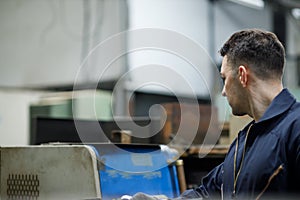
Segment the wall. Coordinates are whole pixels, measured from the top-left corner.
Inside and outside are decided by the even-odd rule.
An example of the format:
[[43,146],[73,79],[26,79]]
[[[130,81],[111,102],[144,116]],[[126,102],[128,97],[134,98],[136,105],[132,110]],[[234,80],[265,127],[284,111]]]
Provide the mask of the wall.
[[[80,83],[93,82],[98,81],[99,74],[105,67],[101,61],[104,55],[94,56],[87,61],[88,63],[80,70],[80,66],[90,52],[101,42],[113,35],[127,28],[127,15],[126,2],[122,0],[86,0],[50,0],[28,0],[24,1],[14,0],[5,1],[0,1],[0,67],[0,86],[11,87],[46,87],[66,85],[72,85],[78,72],[80,73],[78,78]],[[125,67],[121,65],[114,67],[113,73],[107,73],[103,79],[110,80],[120,76]],[[111,51],[119,51],[125,47],[125,41],[117,41]]]
[[[172,91],[182,96],[191,96],[192,88],[197,95],[203,98],[207,98],[212,87],[212,68],[214,63],[211,62],[207,51],[209,46],[208,13],[208,1],[203,1],[191,0],[187,1],[181,0],[153,0],[128,0],[129,14],[129,26],[130,30],[147,29],[145,33],[138,34],[138,31],[129,34],[128,49],[136,51],[129,54],[129,67],[132,71],[131,79],[135,87],[145,85],[145,83],[153,81],[155,83],[138,89],[140,90],[157,93],[172,94]],[[163,86],[156,84],[160,82]],[[142,74],[147,74],[147,76],[142,76]],[[139,73],[138,69],[142,69]]]
[[43,93],[41,92],[26,91],[16,90],[5,90],[1,89],[0,92],[0,145],[24,145],[29,143],[30,116],[30,112],[29,108],[32,103],[36,102]]
[[[129,61],[129,67],[132,71],[131,81],[134,82],[132,88],[144,85],[151,80],[167,85],[169,89],[155,85],[138,88],[143,91],[165,93],[170,94],[172,89],[180,95],[189,96],[190,87],[194,90],[197,95],[203,98],[209,98],[209,94],[214,91],[214,88],[217,81],[216,75],[218,73],[215,67],[221,63],[221,58],[218,54],[218,50],[228,37],[235,31],[245,28],[262,28],[267,30],[271,30],[271,11],[268,6],[260,10],[247,7],[227,1],[217,1],[213,4],[209,1],[187,0],[128,0],[129,16],[129,28],[133,31],[129,35],[128,49],[133,52],[128,53]],[[136,33],[140,29],[145,29],[153,34],[140,34]],[[189,62],[196,57],[193,67],[183,58],[190,58]],[[166,33],[156,34],[157,29],[163,29]],[[200,71],[200,75],[192,68],[195,67]],[[200,48],[193,48],[192,42]],[[139,72],[135,72],[138,68],[143,69]],[[146,67],[151,67],[153,70],[147,70]],[[184,81],[188,82],[188,86],[183,84]],[[148,47],[157,47],[155,50]],[[183,40],[179,35],[185,38]],[[144,77],[142,74],[148,74]]]
[[221,58],[217,52],[223,44],[230,36],[234,32],[242,29],[253,28],[260,28],[266,30],[272,31],[273,27],[272,26],[272,10],[266,2],[264,9],[256,9],[240,5],[232,2],[226,1],[217,1],[215,4],[215,47],[216,59],[219,64]]
[[299,67],[300,67],[298,58],[300,54],[300,46],[299,48],[300,40],[300,24],[299,20],[296,20],[292,15],[288,14],[287,15],[287,47],[286,51],[287,57],[287,61],[285,75],[285,85],[290,88],[294,90],[294,94],[295,94],[300,97],[300,93],[299,88],[300,84],[299,74],[300,76],[300,71]]

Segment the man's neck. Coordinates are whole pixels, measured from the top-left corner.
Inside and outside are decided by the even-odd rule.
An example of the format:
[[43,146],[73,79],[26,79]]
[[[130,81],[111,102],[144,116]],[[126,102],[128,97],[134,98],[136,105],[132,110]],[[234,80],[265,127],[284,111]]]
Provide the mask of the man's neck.
[[[283,87],[281,83],[275,82],[271,82],[273,83],[261,81],[260,83],[255,86],[257,87],[249,87],[249,115],[256,121],[258,121],[263,115],[275,97],[282,91]],[[259,87],[256,86],[259,85]]]

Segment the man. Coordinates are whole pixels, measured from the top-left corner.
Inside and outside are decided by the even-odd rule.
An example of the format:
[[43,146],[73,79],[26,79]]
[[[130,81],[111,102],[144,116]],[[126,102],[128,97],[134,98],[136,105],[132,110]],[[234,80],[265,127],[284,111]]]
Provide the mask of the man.
[[[203,198],[218,199],[300,199],[300,105],[287,89],[283,88],[282,80],[285,61],[285,52],[284,48],[276,36],[270,32],[254,29],[240,31],[233,34],[220,50],[223,59],[220,73],[224,83],[222,94],[226,97],[232,109],[232,113],[237,116],[248,115],[253,119],[238,135],[231,145],[223,163],[213,169],[207,176],[203,178],[200,186],[193,190],[186,190],[178,199],[199,199]],[[133,200],[140,199],[159,199],[140,193],[133,197]]]
[[290,93],[288,90],[283,88],[282,80],[285,61],[285,52],[284,48],[276,36],[270,32],[254,29],[240,31],[233,34],[220,50],[223,59],[220,74],[225,83],[221,94],[226,97],[232,109],[232,113],[237,116],[248,115],[253,118],[253,121],[240,131],[237,137],[230,146],[228,153],[223,163],[212,170],[207,176],[203,178],[200,186],[194,190],[189,190],[183,193],[180,198],[219,198],[230,199],[234,198],[241,199],[263,199],[267,198],[276,199],[283,199],[300,198],[300,105]]

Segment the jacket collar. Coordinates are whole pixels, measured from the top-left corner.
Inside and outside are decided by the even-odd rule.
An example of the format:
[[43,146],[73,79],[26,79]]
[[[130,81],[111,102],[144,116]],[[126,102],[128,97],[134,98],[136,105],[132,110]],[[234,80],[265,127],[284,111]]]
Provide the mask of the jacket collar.
[[296,100],[292,94],[285,88],[276,96],[267,109],[261,118],[256,122],[259,123],[268,120],[277,116],[283,113],[289,109],[296,101]]

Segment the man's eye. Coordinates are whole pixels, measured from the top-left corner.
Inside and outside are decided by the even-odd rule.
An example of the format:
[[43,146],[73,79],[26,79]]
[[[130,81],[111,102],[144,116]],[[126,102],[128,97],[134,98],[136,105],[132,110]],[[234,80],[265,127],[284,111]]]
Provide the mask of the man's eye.
[[220,83],[220,87],[224,87],[225,83],[225,78],[223,77],[221,77]]
[[225,81],[225,77],[221,77],[222,81],[223,85]]

